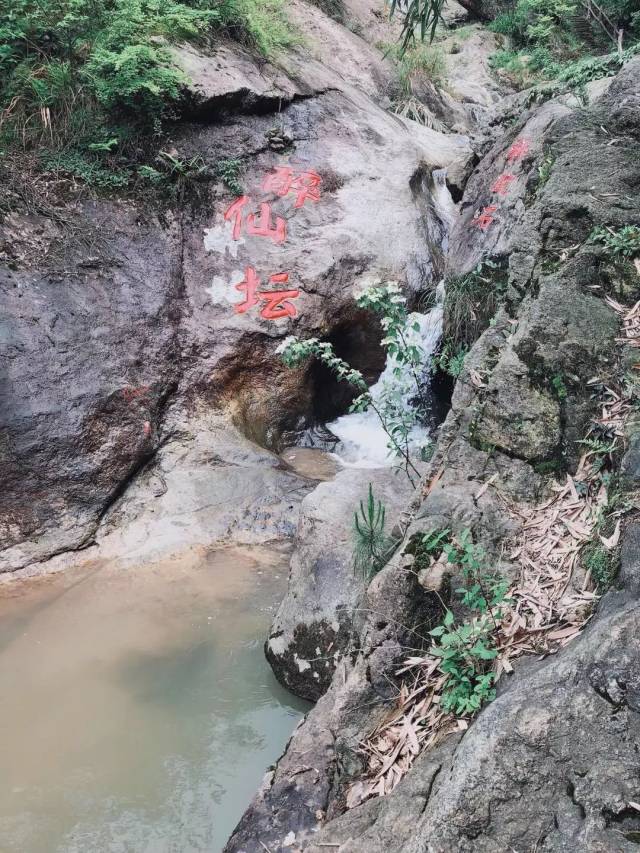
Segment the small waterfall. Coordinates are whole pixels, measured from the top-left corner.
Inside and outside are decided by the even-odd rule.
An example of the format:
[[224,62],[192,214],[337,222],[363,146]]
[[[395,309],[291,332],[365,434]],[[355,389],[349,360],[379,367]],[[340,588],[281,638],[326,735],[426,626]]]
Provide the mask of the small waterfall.
[[[340,440],[333,450],[345,466],[362,468],[385,467],[393,464],[394,459],[387,447],[388,439],[375,412],[371,409],[365,412],[343,415],[326,426]],[[421,350],[425,376],[429,372],[431,360],[442,334],[444,286],[442,281],[437,288],[435,305],[427,314],[413,313],[408,316],[405,337],[409,343],[417,346]],[[403,405],[409,406],[416,393],[415,380],[405,366],[399,376],[394,373],[399,366],[395,357],[389,355],[379,380],[370,389],[374,402],[380,401],[391,387],[400,397]],[[413,429],[410,438],[411,445],[418,451],[420,446],[429,440],[427,427],[419,426]],[[413,327],[417,325],[417,332]]]
[[[387,446],[388,439],[375,412],[371,409],[364,413],[355,413],[342,416],[326,426],[339,441],[332,450],[346,467],[370,468],[390,466],[395,461]],[[423,378],[431,371],[431,360],[442,335],[443,323],[444,280],[436,288],[436,304],[427,314],[412,313],[408,318],[405,336],[409,342],[418,346],[422,354]],[[428,180],[430,218],[438,234],[440,249],[446,253],[450,229],[457,214],[457,208],[446,185],[446,169],[439,169],[432,172]],[[399,376],[395,374],[399,364],[393,356],[388,356],[384,371],[371,390],[374,401],[379,401],[390,387],[401,397],[403,405],[409,406],[416,392],[415,381],[405,366]],[[416,451],[429,440],[429,429],[425,426],[414,427],[410,436],[410,444]]]

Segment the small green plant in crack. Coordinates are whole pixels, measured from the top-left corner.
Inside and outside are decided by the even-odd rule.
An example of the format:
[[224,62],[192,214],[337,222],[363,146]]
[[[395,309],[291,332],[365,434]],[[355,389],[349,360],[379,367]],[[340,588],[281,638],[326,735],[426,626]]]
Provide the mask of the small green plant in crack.
[[640,255],[640,226],[628,225],[616,230],[608,227],[597,226],[590,234],[588,242],[602,244],[614,261],[628,261]]
[[240,176],[243,170],[243,162],[239,159],[223,159],[218,161],[215,167],[215,174],[223,182],[230,192],[237,196],[242,196],[244,192],[244,188],[240,180]]
[[451,544],[451,532],[448,528],[444,530],[436,530],[428,534],[414,536],[406,549],[406,553],[414,555],[413,569],[416,573],[429,568],[442,556],[445,545]]
[[533,466],[535,472],[541,476],[560,475],[564,473],[566,469],[565,463],[560,459],[553,459],[551,460],[547,460],[537,463]]
[[588,456],[592,457],[592,465],[596,472],[612,464],[612,455],[615,451],[617,446],[617,439],[615,436],[611,437],[606,432],[600,435],[594,434],[576,442],[584,447]]
[[558,401],[562,402],[566,400],[568,395],[567,388],[562,375],[558,373],[553,376],[551,380],[551,385],[554,393]]
[[386,515],[386,509],[383,503],[375,498],[372,484],[369,483],[367,502],[360,501],[359,510],[354,513],[354,569],[367,580],[374,576],[385,564],[389,558],[394,548],[394,541],[385,533]]
[[545,154],[542,159],[538,167],[538,182],[537,189],[542,188],[548,181],[552,173],[555,157],[550,154]]
[[601,544],[593,542],[585,547],[582,556],[582,562],[585,568],[590,572],[591,578],[600,593],[606,591],[611,585],[617,573],[619,561],[617,551],[612,551],[608,550]]
[[463,368],[468,349],[463,346],[456,346],[453,341],[447,339],[441,348],[439,353],[433,359],[433,366],[455,379],[459,377]]
[[205,173],[206,169],[204,161],[201,156],[196,156],[187,160],[183,160],[175,156],[168,152],[161,151],[159,155],[159,159],[162,164],[164,169],[170,178],[180,182],[184,182],[196,179]]

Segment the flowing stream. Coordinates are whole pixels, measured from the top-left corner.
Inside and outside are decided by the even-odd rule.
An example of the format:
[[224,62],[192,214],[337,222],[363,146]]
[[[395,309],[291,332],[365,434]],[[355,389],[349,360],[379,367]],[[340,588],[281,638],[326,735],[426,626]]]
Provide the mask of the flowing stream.
[[[346,467],[371,468],[391,466],[395,456],[388,449],[388,439],[374,410],[370,408],[367,412],[346,414],[327,424],[327,429],[339,440],[332,451]],[[444,281],[438,284],[435,293],[435,304],[426,314],[415,312],[409,315],[405,332],[407,343],[417,346],[422,353],[423,379],[427,376],[431,368],[431,360],[443,334]],[[445,255],[448,247],[448,235],[457,210],[446,184],[446,169],[433,170],[428,182],[427,189],[430,207],[428,217],[438,247]],[[378,380],[370,389],[374,401],[378,403],[390,392],[398,396],[403,406],[409,406],[416,393],[416,382],[407,366],[398,371],[398,361],[389,354],[383,371]],[[420,449],[429,439],[428,427],[418,426],[411,431],[410,444],[417,456]]]
[[0,754],[0,851],[8,853],[219,853],[257,788],[267,766],[277,758],[306,706],[278,686],[262,654],[262,643],[286,585],[288,552],[271,546],[220,549],[129,571],[102,565],[28,582],[0,585],[0,725],[3,748]]
[[[365,412],[345,414],[326,426],[339,440],[334,451],[345,466],[364,468],[384,467],[393,464],[394,458],[388,448],[388,438],[375,411],[371,408]],[[427,314],[413,313],[408,316],[405,337],[409,345],[415,345],[421,352],[421,360],[428,373],[430,360],[434,353],[442,334],[444,293],[442,284],[438,287],[435,306]],[[389,392],[398,395],[402,405],[408,407],[416,393],[416,383],[408,368],[402,367],[400,375],[395,375],[399,364],[394,356],[389,355],[384,369],[378,380],[370,389],[374,402],[379,403]],[[410,445],[418,452],[421,445],[428,441],[429,431],[425,426],[415,426],[411,432]]]

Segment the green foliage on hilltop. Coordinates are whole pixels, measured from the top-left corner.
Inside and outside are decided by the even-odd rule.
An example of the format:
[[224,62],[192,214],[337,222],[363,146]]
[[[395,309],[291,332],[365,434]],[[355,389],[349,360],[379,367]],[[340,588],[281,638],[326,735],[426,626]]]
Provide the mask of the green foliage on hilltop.
[[93,177],[120,168],[121,177],[127,172],[120,167],[161,135],[163,123],[174,116],[188,78],[174,62],[170,46],[180,42],[207,42],[224,32],[264,55],[271,55],[295,40],[284,13],[284,0],[88,0],[14,0],[0,5],[0,150],[35,150],[45,154],[41,162],[58,162],[58,166],[91,183]]
[[599,0],[599,5],[609,19],[612,30],[622,29],[625,52],[620,56],[611,37],[600,24],[586,16],[584,8],[578,0],[517,0],[514,6],[496,17],[490,26],[493,31],[508,37],[510,46],[494,54],[494,67],[502,69],[515,85],[526,86],[543,79],[556,79],[573,87],[579,87],[592,80],[615,73],[623,60],[634,54],[640,37],[640,11],[637,6],[637,0]]

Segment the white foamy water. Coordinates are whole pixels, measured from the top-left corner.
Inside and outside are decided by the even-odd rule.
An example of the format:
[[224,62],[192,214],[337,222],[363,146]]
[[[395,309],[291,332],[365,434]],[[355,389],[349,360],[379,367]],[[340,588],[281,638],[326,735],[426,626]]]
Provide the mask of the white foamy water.
[[[392,466],[396,457],[389,451],[388,444],[389,440],[375,412],[371,409],[364,413],[345,414],[326,426],[340,440],[333,450],[345,466],[364,468]],[[436,304],[427,314],[413,313],[408,317],[406,337],[408,342],[417,345],[422,352],[423,380],[431,368],[431,360],[442,335],[443,321],[444,281],[436,289]],[[458,211],[446,184],[446,169],[433,170],[429,190],[435,220],[439,225],[439,242],[442,250],[446,252],[449,232]],[[403,405],[408,407],[416,394],[415,379],[408,367],[402,365],[400,376],[394,374],[399,366],[396,359],[389,355],[384,370],[376,384],[370,388],[374,402],[378,402],[392,389],[399,394]],[[418,455],[420,447],[428,442],[429,434],[426,427],[419,426],[413,429],[410,436],[410,445]],[[418,327],[417,331],[412,330],[414,325]]]
[[[375,411],[371,407],[367,412],[347,414],[328,424],[328,428],[341,442],[333,449],[345,466],[362,468],[385,467],[393,464],[395,457],[388,449],[388,438]],[[405,334],[407,343],[417,346],[422,354],[423,374],[429,371],[432,357],[442,334],[444,284],[440,283],[436,291],[437,301],[433,309],[426,314],[413,313],[408,316]],[[399,395],[402,406],[409,407],[412,399],[416,396],[416,381],[409,368],[404,365],[400,366],[395,357],[388,355],[384,370],[376,383],[370,389],[374,403],[379,403],[389,392]],[[410,434],[410,444],[418,454],[420,446],[429,440],[427,428],[417,425]],[[399,366],[401,370],[400,376],[395,373]]]

